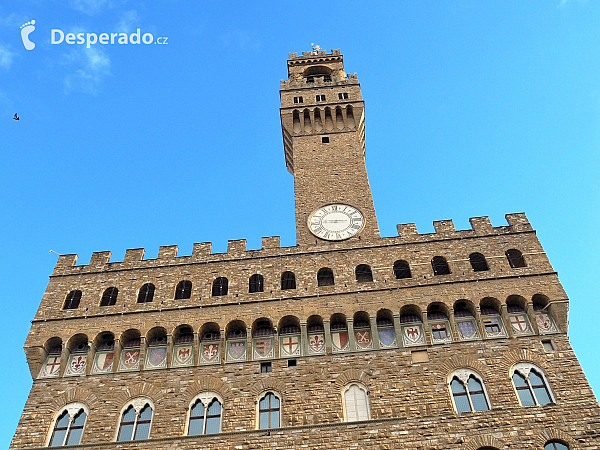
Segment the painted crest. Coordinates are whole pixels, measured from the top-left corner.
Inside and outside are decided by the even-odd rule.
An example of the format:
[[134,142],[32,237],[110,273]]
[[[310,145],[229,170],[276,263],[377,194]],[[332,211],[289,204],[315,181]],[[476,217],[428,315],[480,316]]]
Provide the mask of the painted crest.
[[507,336],[502,326],[501,318],[497,317],[490,317],[483,320],[486,335],[489,337],[494,337]]
[[[218,343],[212,343],[208,344],[203,344],[202,346],[201,363],[216,363],[220,361],[220,357],[219,350],[220,348]],[[236,347],[237,350],[241,351],[241,356],[245,357],[245,346],[239,348]],[[231,343],[234,344],[239,344],[241,343]],[[246,344],[242,342],[242,344]]]
[[544,313],[539,313],[536,317],[536,322],[540,331],[545,333],[550,332],[555,332],[557,331],[556,327],[554,323],[548,314]]
[[332,337],[333,351],[341,351],[348,350],[349,344],[347,331],[343,331],[339,332],[332,332]]
[[152,348],[149,348],[147,355],[146,362],[146,366],[145,368],[149,369],[162,368],[166,367],[166,355],[167,351],[166,347],[156,347]]
[[355,330],[355,336],[357,349],[369,349],[374,347],[372,343],[370,330]]
[[174,347],[173,354],[172,367],[180,367],[189,366],[193,364],[193,345],[178,345]]
[[404,345],[407,346],[423,344],[425,343],[424,335],[422,329],[420,325],[412,325],[403,327],[403,337]]
[[471,320],[466,320],[462,321],[457,321],[457,325],[459,336],[461,340],[465,340],[474,339],[479,337],[475,323]]
[[95,359],[94,363],[92,367],[92,373],[108,373],[112,372],[113,367],[114,353],[96,353]]
[[396,345],[395,333],[393,328],[382,328],[378,329],[379,339],[381,347],[388,347]]
[[140,351],[139,349],[131,350],[125,350],[124,348],[122,355],[121,364],[120,362],[119,369],[120,371],[135,370],[139,368]]
[[58,377],[60,370],[61,357],[60,356],[49,356],[43,366],[38,377],[43,378]]
[[324,335],[322,334],[314,334],[309,337],[309,353],[313,354],[325,352],[325,344]]
[[281,338],[281,352],[282,356],[293,356],[300,354],[299,336],[286,336]]
[[529,332],[529,326],[526,317],[523,315],[515,315],[511,316],[509,320],[514,333],[517,334],[523,334]]
[[245,360],[246,358],[246,341],[239,341],[237,342],[230,342],[228,349],[228,361],[232,361]]
[[69,361],[67,367],[65,371],[65,376],[85,375],[86,364],[87,360],[87,354],[75,354],[70,356]]
[[260,359],[261,358],[269,358],[273,357],[273,338],[268,338],[266,339],[256,339],[254,342],[254,358]]

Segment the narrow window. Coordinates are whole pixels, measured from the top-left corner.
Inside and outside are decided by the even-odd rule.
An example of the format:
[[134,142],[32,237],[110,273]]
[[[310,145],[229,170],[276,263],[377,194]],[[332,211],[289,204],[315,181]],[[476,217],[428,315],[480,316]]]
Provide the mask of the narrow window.
[[139,415],[131,404],[124,412],[122,416],[118,437],[117,441],[122,441],[141,440],[148,439],[149,435],[153,412],[152,408],[148,403],[140,410]]
[[362,265],[357,266],[355,270],[356,281],[359,282],[373,282],[373,277],[372,272],[370,266],[364,264],[360,264]]
[[519,369],[515,370],[512,379],[519,398],[519,400],[522,406],[531,406],[548,404],[553,402],[549,390],[541,373],[535,369],[531,368],[528,375]]
[[345,418],[347,422],[369,420],[370,416],[366,389],[356,384],[351,384],[344,392]]
[[511,268],[518,268],[527,267],[526,263],[522,254],[519,250],[515,249],[508,249],[505,254],[508,260]]
[[544,450],[569,450],[569,447],[565,444],[562,443],[558,441],[550,441],[545,445]]
[[434,275],[446,275],[451,273],[447,262],[445,258],[440,256],[435,256],[432,260],[431,262],[434,273]]
[[406,278],[410,278],[412,277],[409,265],[407,261],[401,260],[399,260],[394,262],[393,269],[395,278],[398,279]]
[[482,271],[488,271],[489,269],[485,257],[480,253],[475,252],[469,255],[470,264],[471,264],[473,271],[477,272]]
[[324,94],[320,94],[322,95],[316,95],[316,100],[317,102],[322,101],[326,101],[326,98]]
[[115,287],[110,287],[104,291],[101,301],[100,306],[112,306],[116,304],[116,302],[118,294],[118,289]]
[[303,97],[301,96],[297,97],[294,97],[294,103],[296,104],[303,103]]
[[283,290],[296,289],[296,280],[295,275],[293,272],[287,271],[281,275],[281,289]]
[[297,365],[297,360],[295,359],[288,359],[288,367],[296,367]]
[[140,303],[148,303],[153,301],[154,291],[155,291],[155,287],[152,283],[147,283],[142,286],[142,287],[139,292],[137,302]]
[[263,429],[278,428],[280,425],[280,402],[279,398],[269,391],[259,402],[259,429]]
[[323,136],[322,139],[322,143],[330,143],[330,138],[327,136]]
[[543,340],[542,343],[544,350],[548,352],[553,351],[555,350],[554,346],[551,340]]
[[65,300],[64,304],[63,309],[67,310],[68,309],[77,309],[79,306],[82,295],[82,292],[79,290],[74,290],[70,292],[69,292]]
[[261,369],[261,373],[271,373],[272,371],[272,367],[271,362],[262,362],[260,367]]
[[483,385],[479,379],[473,374],[471,374],[466,381],[466,385],[458,376],[454,376],[450,384],[450,387],[455,405],[456,411],[460,413],[465,412],[490,410],[489,405],[484,390]]
[[60,415],[56,421],[49,447],[55,447],[69,445],[76,445],[80,444],[81,439],[87,416],[84,410],[80,409],[71,420],[67,409]]
[[262,275],[260,274],[255,274],[250,277],[249,282],[249,293],[263,292],[264,290],[264,279]]
[[334,285],[334,276],[332,270],[329,268],[321,268],[318,272],[317,276],[318,286],[330,286]]
[[346,92],[342,93],[339,93],[338,95],[338,99],[342,100],[343,99],[348,99],[348,93]]
[[219,277],[214,280],[212,288],[212,296],[224,296],[228,294],[228,279],[224,277]]
[[192,286],[192,282],[187,280],[183,280],[178,283],[178,284],[176,288],[175,296],[175,300],[185,299],[189,299],[191,298]]
[[195,402],[190,411],[190,418],[188,430],[188,435],[216,434],[220,432],[221,426],[221,413],[222,409],[221,404],[216,397],[210,401],[208,408],[205,408],[205,406],[200,399]]

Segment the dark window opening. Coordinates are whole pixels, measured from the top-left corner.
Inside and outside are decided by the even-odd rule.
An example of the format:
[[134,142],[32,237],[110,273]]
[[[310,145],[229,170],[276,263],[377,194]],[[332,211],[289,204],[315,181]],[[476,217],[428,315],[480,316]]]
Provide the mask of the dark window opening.
[[68,309],[77,309],[79,306],[82,295],[82,292],[79,290],[76,290],[69,292],[65,300],[64,304],[63,309],[67,310]]
[[316,101],[326,101],[326,98],[324,94],[318,94],[320,95],[316,95]]
[[191,297],[192,285],[191,281],[184,280],[179,282],[176,288],[175,298],[176,300],[183,299],[190,299]]
[[326,82],[331,82],[332,80],[330,75],[324,75],[323,77],[323,81]]
[[369,265],[362,264],[358,266],[357,266],[355,270],[356,281],[359,282],[373,282],[373,278],[372,271]]
[[228,279],[224,277],[219,277],[214,280],[212,288],[212,296],[224,296],[228,294]]
[[445,258],[440,256],[435,256],[432,260],[431,262],[434,273],[434,275],[446,275],[451,273],[447,262]]
[[142,287],[139,292],[137,302],[140,303],[148,303],[153,301],[154,291],[155,293],[155,287],[152,283],[147,283],[142,286]]
[[505,253],[511,267],[512,268],[518,268],[527,267],[526,263],[522,254],[519,250],[514,249],[510,249]]
[[412,277],[409,265],[407,261],[401,260],[397,260],[399,261],[394,262],[393,269],[395,278],[397,279],[410,278]]
[[553,344],[551,340],[543,340],[542,343],[543,347],[545,351],[554,351],[555,349]]
[[489,270],[485,257],[480,253],[473,253],[469,255],[469,257],[470,263],[472,267],[472,269],[476,272]]
[[326,136],[323,136],[322,139],[322,143],[330,143],[330,138]]
[[271,362],[262,362],[260,366],[261,370],[261,373],[271,373],[272,371],[272,366]]
[[295,359],[289,359],[288,362],[288,367],[296,367],[297,365],[297,360]]
[[332,270],[329,268],[321,268],[318,272],[317,276],[318,286],[333,286],[334,284],[334,276]]
[[264,279],[262,275],[260,274],[255,274],[250,277],[249,282],[249,293],[263,292],[264,290]]
[[116,302],[118,294],[118,289],[115,287],[110,287],[104,291],[101,301],[100,306],[112,306],[116,304]]
[[297,97],[294,97],[294,102],[295,104],[302,103],[303,103],[303,97],[301,96]]
[[283,290],[296,289],[296,280],[295,275],[293,272],[287,271],[281,275],[281,289]]

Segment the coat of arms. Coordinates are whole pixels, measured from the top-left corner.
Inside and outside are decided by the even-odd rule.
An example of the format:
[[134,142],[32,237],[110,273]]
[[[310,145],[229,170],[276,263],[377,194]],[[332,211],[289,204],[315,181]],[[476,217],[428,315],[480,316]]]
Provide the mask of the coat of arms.
[[287,336],[282,338],[281,339],[281,345],[282,355],[298,355],[300,347],[299,346],[299,336]]
[[237,360],[241,360],[245,359],[246,355],[246,341],[241,341],[239,342],[233,342],[229,343],[228,354],[228,360],[236,361]]
[[258,339],[254,341],[255,357],[260,358],[267,358],[273,356],[273,341],[271,337],[266,339]]
[[413,326],[407,326],[403,328],[403,334],[404,344],[408,346],[420,344],[424,344],[424,337],[420,325],[415,325]]
[[122,356],[122,362],[120,368],[122,370],[128,370],[137,369],[139,366],[140,349],[135,350],[124,350]]
[[551,332],[556,331],[556,328],[552,320],[548,315],[549,314],[541,313],[536,316],[536,322],[541,333],[542,332]]
[[164,346],[159,348],[150,348],[148,353],[147,360],[147,368],[159,368],[166,367],[166,354],[167,350]]
[[521,334],[525,333],[529,331],[529,327],[525,315],[515,315],[510,317],[510,323],[515,334]]
[[324,335],[322,334],[316,334],[309,337],[309,352],[312,353],[320,353],[324,351],[325,350],[325,346]]
[[87,359],[87,355],[79,355],[71,355],[67,369],[65,375],[78,375],[85,374],[85,371]]
[[370,330],[355,330],[355,336],[357,347],[357,349],[361,349],[372,348],[372,344]]
[[179,367],[192,365],[193,361],[193,345],[181,345],[174,348],[172,365],[175,367]]
[[97,353],[95,359],[94,364],[92,368],[92,373],[103,373],[112,372],[114,356],[114,353]]
[[[215,343],[209,344],[203,344],[202,349],[202,362],[219,362],[219,345]],[[244,344],[246,343],[241,343],[232,343],[230,348],[230,352],[234,346],[237,352],[241,352],[237,359],[245,354],[245,346],[236,346],[233,344]]]
[[457,326],[460,338],[463,340],[473,339],[479,337],[474,323],[472,320],[465,320],[463,321],[457,321]]
[[332,332],[333,351],[342,351],[348,349],[348,334],[346,330],[341,332]]
[[395,334],[393,329],[391,328],[383,328],[378,330],[380,345],[380,346],[385,347],[393,346],[396,344],[395,339]]

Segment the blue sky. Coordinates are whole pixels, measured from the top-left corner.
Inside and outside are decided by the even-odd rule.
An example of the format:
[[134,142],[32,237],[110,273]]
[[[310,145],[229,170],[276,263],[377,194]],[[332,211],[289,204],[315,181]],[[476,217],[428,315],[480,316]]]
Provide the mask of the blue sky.
[[[250,248],[259,248],[261,236],[281,235],[283,245],[295,244],[293,180],[285,168],[279,117],[279,80],[286,77],[287,52],[309,51],[312,41],[325,49],[340,48],[345,57],[346,71],[358,74],[366,104],[367,166],[382,236],[394,236],[396,223],[415,222],[420,232],[433,232],[432,220],[452,219],[459,230],[469,228],[468,217],[488,215],[496,226],[505,225],[504,213],[526,212],[570,298],[570,338],[595,393],[600,392],[600,369],[593,340],[600,315],[596,266],[599,251],[600,87],[600,2],[591,0],[398,2],[319,2],[213,2],[100,0],[22,1],[0,5],[0,102],[1,288],[5,386],[0,413],[0,446],[8,447],[32,382],[21,347],[56,260],[56,253],[79,253],[79,263],[87,263],[93,251],[111,250],[114,260],[120,260],[127,248],[145,247],[148,259],[156,256],[159,245],[179,244],[180,254],[190,254],[194,242],[213,241],[213,251],[225,251],[228,239],[247,239]],[[140,32],[168,38],[168,45],[50,45],[50,29],[68,32]],[[20,26],[34,19],[36,28],[30,36],[36,48],[27,52],[21,41]],[[16,111],[22,120],[11,120]]]

